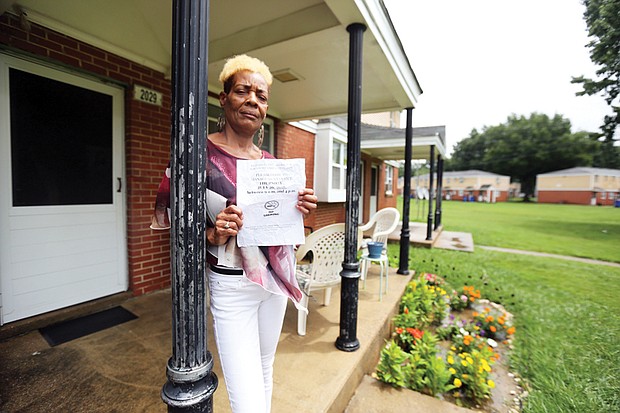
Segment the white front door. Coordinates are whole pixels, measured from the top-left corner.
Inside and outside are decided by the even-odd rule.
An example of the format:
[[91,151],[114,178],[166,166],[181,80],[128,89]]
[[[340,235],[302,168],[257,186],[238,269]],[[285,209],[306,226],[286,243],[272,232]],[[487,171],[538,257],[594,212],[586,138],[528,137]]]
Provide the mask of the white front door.
[[358,223],[363,225],[364,221],[363,213],[364,209],[364,194],[365,196],[364,188],[365,184],[364,183],[364,179],[365,175],[364,174],[365,166],[364,161],[361,161],[360,168],[360,176],[362,177],[361,182],[360,194],[359,201],[359,212]]
[[369,219],[377,212],[377,205],[378,183],[378,165],[371,165],[371,183],[370,187],[369,208]]
[[126,290],[128,285],[123,179],[124,94],[122,89],[10,56],[0,55],[0,204],[0,324],[17,320]]

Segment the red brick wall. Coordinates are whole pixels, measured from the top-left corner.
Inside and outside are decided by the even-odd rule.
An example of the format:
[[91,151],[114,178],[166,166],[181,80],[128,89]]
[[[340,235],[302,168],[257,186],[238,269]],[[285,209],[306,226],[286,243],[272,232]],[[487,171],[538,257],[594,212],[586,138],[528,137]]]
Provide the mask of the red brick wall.
[[315,230],[331,224],[338,223],[344,223],[346,215],[345,203],[319,203],[317,211],[315,215],[314,225],[310,226]]
[[605,195],[605,199],[602,198],[602,192],[601,194],[600,192],[596,194],[596,201],[597,205],[606,206],[614,206],[615,204],[616,199],[620,199],[618,192],[606,192]]
[[593,192],[589,191],[538,191],[537,198],[537,202],[542,203],[552,203],[573,204],[590,205]]
[[[463,192],[463,195],[459,195],[459,190],[453,189],[448,190],[442,189],[443,199],[446,199],[446,195],[450,192],[450,200],[455,201],[462,201],[465,195],[470,196],[470,192],[472,192],[468,190]],[[499,191],[499,195],[495,199],[496,202],[507,202],[509,198],[508,191]],[[478,202],[479,195],[485,196],[486,191],[474,190],[473,193],[475,198],[475,202]]]
[[[18,19],[14,16],[6,13],[0,17],[0,43],[32,54],[45,61],[73,67],[80,71],[125,83],[127,87],[125,94],[125,131],[127,214],[128,258],[130,288],[135,296],[170,286],[169,231],[155,232],[149,229],[150,219],[157,188],[169,157],[170,137],[170,86],[163,74],[77,40],[32,23],[30,33],[21,30]],[[135,83],[163,93],[164,98],[161,108],[132,100],[132,90]]]
[[[314,134],[298,128],[285,122],[276,121],[275,156],[280,159],[305,158],[306,187],[312,188],[314,180],[314,164],[315,136]],[[304,224],[314,230],[318,228],[316,223],[317,215],[321,213],[322,208],[320,207],[306,219]]]

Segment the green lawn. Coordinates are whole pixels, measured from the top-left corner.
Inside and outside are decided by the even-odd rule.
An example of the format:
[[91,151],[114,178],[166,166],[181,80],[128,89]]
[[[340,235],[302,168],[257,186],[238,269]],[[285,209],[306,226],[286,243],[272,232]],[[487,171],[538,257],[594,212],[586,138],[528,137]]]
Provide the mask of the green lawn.
[[[620,208],[606,207],[508,202],[494,204],[453,201],[443,201],[442,206],[442,224],[445,230],[472,233],[475,245],[484,245],[535,251],[620,262]],[[428,203],[420,205],[413,199],[410,205],[410,217],[412,221],[416,220],[425,222],[427,213]],[[398,197],[398,207],[402,214],[402,197]]]
[[[517,329],[511,363],[513,367],[529,384],[530,394],[526,402],[524,412],[620,412],[620,268],[581,263],[553,258],[545,258],[497,252],[476,248],[474,253],[411,248],[410,253],[410,268],[419,272],[431,272],[443,276],[457,289],[466,284],[480,289],[484,297],[503,304],[514,315]],[[620,208],[527,203],[517,202],[489,204],[453,201],[442,203],[442,223],[445,230],[471,232],[475,246],[484,245],[535,251],[620,262]],[[426,214],[422,206],[411,202],[410,217],[425,222]],[[398,266],[398,244],[389,244],[389,251],[393,266]]]

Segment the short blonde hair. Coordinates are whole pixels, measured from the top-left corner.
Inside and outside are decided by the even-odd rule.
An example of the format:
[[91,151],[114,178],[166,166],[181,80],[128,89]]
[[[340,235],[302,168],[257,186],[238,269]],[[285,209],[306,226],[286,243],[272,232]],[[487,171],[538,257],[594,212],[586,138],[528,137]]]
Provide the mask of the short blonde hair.
[[243,54],[244,55],[237,55],[227,60],[219,76],[219,79],[222,83],[226,92],[226,84],[236,73],[247,70],[251,72],[258,73],[263,76],[269,87],[272,85],[273,77],[267,65],[260,60]]

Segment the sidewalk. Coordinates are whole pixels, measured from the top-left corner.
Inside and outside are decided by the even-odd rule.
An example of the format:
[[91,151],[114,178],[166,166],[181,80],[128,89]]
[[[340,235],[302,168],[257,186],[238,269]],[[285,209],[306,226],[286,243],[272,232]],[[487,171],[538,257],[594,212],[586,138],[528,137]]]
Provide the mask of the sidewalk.
[[598,260],[592,259],[569,256],[539,252],[505,248],[496,247],[488,246],[479,246],[480,248],[488,250],[508,253],[535,256],[552,258],[561,259],[591,264],[603,265],[615,267],[620,267],[619,263]]
[[[137,315],[138,319],[53,347],[49,346],[37,330],[0,342],[0,412],[73,412],[120,412],[165,412],[166,408],[159,395],[165,380],[165,366],[171,354],[171,299],[169,290],[126,300],[122,306]],[[388,292],[379,303],[378,266],[371,266],[365,291],[360,284],[357,335],[362,347],[357,351],[349,353],[338,351],[333,345],[339,333],[339,289],[334,289],[331,306],[325,307],[311,298],[307,335],[303,337],[296,334],[297,311],[289,304],[275,362],[273,413],[291,413],[346,412],[350,413],[403,411],[390,403],[399,400],[390,394],[391,389],[364,376],[374,370],[384,339],[388,337],[390,321],[396,311],[400,297],[411,276],[398,275],[391,267]],[[211,323],[209,319],[209,348],[215,359],[214,371],[221,382],[214,395],[214,412],[230,412],[225,386],[211,332]],[[433,400],[437,407],[424,411],[430,413],[454,412],[453,406]],[[348,410],[347,405],[363,380],[363,385]],[[371,405],[381,406],[369,411]]]

